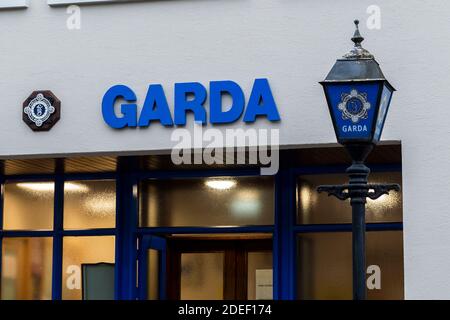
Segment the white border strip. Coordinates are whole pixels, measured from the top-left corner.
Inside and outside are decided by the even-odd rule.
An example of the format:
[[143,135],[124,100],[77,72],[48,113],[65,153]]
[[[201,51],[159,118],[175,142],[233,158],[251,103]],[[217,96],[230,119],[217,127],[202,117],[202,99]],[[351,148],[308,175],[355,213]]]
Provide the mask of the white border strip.
[[29,4],[29,0],[0,0],[0,9],[9,8],[27,8]]
[[144,1],[142,0],[47,0],[48,5],[53,6],[82,4],[96,4],[115,3],[133,2],[140,1]]

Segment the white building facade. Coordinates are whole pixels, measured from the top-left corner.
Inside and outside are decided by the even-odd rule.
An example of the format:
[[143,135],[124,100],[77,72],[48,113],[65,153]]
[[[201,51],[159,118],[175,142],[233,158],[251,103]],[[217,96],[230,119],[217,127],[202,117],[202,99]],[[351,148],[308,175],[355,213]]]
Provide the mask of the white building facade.
[[[147,127],[115,129],[108,125],[102,115],[102,100],[108,89],[119,84],[126,85],[136,94],[138,109],[142,108],[150,84],[162,84],[170,111],[174,115],[175,83],[199,82],[210,92],[210,81],[230,80],[240,85],[247,103],[256,79],[267,79],[279,113],[280,121],[260,119],[245,125],[242,119],[225,125],[215,125],[208,120],[202,129],[215,128],[225,134],[226,129],[278,129],[280,150],[336,149],[336,141],[322,89],[318,82],[323,80],[335,61],[351,48],[350,38],[354,31],[353,20],[359,18],[365,47],[375,56],[385,75],[397,90],[394,94],[382,137],[385,147],[397,146],[396,153],[401,154],[402,226],[403,293],[398,299],[450,299],[450,278],[446,275],[449,264],[450,234],[447,230],[450,220],[447,210],[450,174],[450,150],[446,146],[450,133],[447,120],[450,82],[450,36],[446,31],[450,25],[450,5],[445,1],[287,1],[265,0],[224,1],[202,0],[147,1],[83,0],[2,0],[0,4],[0,85],[2,112],[0,119],[0,156],[7,168],[8,162],[85,157],[154,156],[168,154],[175,145],[172,135],[177,126],[165,126],[156,122]],[[23,102],[35,90],[51,90],[61,102],[60,120],[48,131],[38,132],[31,130],[23,120]],[[66,264],[56,276],[54,263],[52,280],[67,273]],[[3,260],[3,274],[7,265],[13,268],[14,262]],[[61,294],[53,288],[52,298],[61,298]],[[186,128],[193,123],[194,118],[188,115]],[[209,96],[204,106],[209,116]],[[278,298],[294,298],[282,294],[278,292]],[[130,298],[122,295],[116,292],[116,298]],[[52,244],[54,260],[56,241]],[[12,236],[29,236],[20,232]],[[43,174],[38,169],[30,174]],[[62,285],[67,285],[67,279],[63,278]],[[388,158],[385,163],[397,162]]]

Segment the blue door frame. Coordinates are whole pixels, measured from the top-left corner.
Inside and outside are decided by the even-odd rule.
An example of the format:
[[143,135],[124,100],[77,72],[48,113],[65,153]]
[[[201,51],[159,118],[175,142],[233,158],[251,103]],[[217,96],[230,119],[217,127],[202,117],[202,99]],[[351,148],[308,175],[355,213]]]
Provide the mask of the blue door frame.
[[[259,169],[230,170],[143,171],[138,171],[138,157],[125,157],[120,159],[117,172],[101,173],[65,174],[61,173],[51,174],[0,176],[0,248],[4,237],[53,237],[53,245],[52,300],[62,300],[62,271],[63,240],[64,236],[115,236],[116,252],[115,299],[134,300],[144,297],[142,286],[136,287],[137,271],[137,260],[142,261],[144,248],[152,248],[162,250],[162,242],[154,236],[166,233],[176,234],[203,233],[273,233],[273,289],[274,299],[292,300],[296,298],[296,273],[297,246],[296,237],[299,232],[328,232],[351,231],[351,224],[323,225],[296,225],[296,177],[300,174],[328,174],[345,172],[345,166],[297,167],[281,168],[274,178],[275,190],[274,225],[264,226],[221,227],[158,227],[144,228],[138,227],[139,202],[138,197],[140,180],[153,179],[197,178],[227,176],[259,176]],[[110,229],[63,230],[64,190],[64,182],[76,180],[97,180],[100,179],[116,179],[116,228]],[[18,231],[2,230],[3,219],[4,183],[11,181],[50,181],[55,181],[54,220],[54,229],[49,231]],[[403,230],[403,223],[376,223],[367,225],[367,231]],[[372,172],[387,171],[401,171],[401,165],[371,165]],[[140,278],[138,282],[143,283],[144,278]],[[0,269],[2,250],[0,250]],[[161,297],[166,296],[163,291]]]
[[141,300],[146,300],[148,293],[148,269],[149,259],[148,250],[155,250],[159,253],[158,284],[158,295],[160,300],[166,300],[166,267],[167,245],[166,239],[162,237],[149,235],[144,235],[139,237],[138,266],[138,298]]

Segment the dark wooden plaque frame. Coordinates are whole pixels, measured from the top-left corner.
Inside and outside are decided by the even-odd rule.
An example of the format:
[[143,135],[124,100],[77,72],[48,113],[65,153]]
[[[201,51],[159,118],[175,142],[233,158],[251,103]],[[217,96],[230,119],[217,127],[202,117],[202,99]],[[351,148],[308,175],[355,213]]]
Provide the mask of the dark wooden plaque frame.
[[[22,108],[23,121],[34,131],[48,131],[58,122],[60,118],[61,108],[61,101],[49,90],[43,90],[39,91],[34,91],[24,102]],[[55,112],[51,114],[49,118],[39,127],[34,122],[30,120],[28,116],[24,111],[25,109],[33,99],[37,97],[38,94],[42,94],[45,98],[49,100],[49,101],[55,109]]]

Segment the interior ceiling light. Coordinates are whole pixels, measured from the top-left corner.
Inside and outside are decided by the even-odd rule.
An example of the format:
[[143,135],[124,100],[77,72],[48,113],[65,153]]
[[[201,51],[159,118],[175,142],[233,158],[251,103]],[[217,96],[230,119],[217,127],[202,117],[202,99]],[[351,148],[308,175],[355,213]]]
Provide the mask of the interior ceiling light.
[[232,188],[236,186],[236,181],[229,179],[210,179],[205,182],[206,185],[210,188],[218,190],[227,190]]
[[[36,192],[50,192],[54,191],[54,183],[52,182],[25,182],[21,183],[16,183],[19,188],[27,189]],[[79,192],[83,192],[88,191],[88,187],[86,185],[70,182],[66,182],[64,185],[64,190],[66,191]]]

